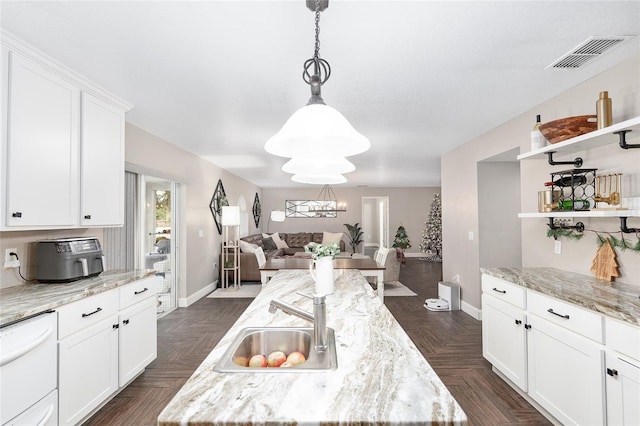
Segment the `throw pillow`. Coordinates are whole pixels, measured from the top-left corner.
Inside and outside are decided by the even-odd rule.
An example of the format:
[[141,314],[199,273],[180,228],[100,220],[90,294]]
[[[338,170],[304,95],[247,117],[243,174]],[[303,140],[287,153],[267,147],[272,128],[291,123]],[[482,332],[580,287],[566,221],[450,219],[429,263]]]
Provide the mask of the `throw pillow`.
[[336,243],[339,245],[340,241],[341,241],[344,234],[342,233],[337,233],[323,232],[323,237],[322,244],[327,244]]
[[277,250],[277,247],[275,243],[272,238],[273,237],[266,237],[268,238],[263,238],[263,243],[264,251],[268,251]]
[[277,249],[282,249],[289,248],[289,247],[285,241],[284,241],[280,238],[278,233],[274,233],[270,235],[263,233],[262,235],[264,239],[265,238],[271,237],[276,245]]
[[258,244],[253,244],[243,240],[239,240],[239,246],[242,253],[255,253],[256,249],[258,248]]

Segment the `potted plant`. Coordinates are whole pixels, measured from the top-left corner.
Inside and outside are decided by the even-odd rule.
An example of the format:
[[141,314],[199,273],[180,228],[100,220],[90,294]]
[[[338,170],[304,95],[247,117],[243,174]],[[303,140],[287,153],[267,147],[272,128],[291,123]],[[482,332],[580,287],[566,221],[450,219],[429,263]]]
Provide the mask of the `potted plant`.
[[350,244],[352,248],[352,253],[356,253],[357,246],[364,241],[360,238],[364,235],[362,229],[359,225],[359,222],[354,225],[346,224],[343,225],[348,228]]

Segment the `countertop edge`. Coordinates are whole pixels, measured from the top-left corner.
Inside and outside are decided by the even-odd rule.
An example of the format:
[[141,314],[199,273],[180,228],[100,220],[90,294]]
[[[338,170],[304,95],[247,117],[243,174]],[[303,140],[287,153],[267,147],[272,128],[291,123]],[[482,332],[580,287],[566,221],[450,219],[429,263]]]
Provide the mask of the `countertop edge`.
[[505,267],[492,267],[488,268],[480,268],[481,273],[506,281],[512,284],[520,286],[583,308],[601,315],[639,327],[640,323],[640,286],[619,282],[610,283],[590,276],[549,267],[527,267],[523,268]]
[[69,283],[54,284],[34,283],[27,283],[0,290],[0,327],[4,327],[40,314],[97,294],[105,292],[155,275],[156,270],[122,270],[106,271],[99,276]]

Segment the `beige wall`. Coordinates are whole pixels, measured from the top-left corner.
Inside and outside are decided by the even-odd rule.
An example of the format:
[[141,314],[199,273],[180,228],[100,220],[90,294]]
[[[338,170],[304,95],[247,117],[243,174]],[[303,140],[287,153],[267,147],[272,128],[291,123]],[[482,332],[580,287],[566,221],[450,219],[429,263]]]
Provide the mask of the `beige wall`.
[[[434,194],[440,192],[440,188],[434,187],[408,188],[360,188],[333,186],[334,191],[339,201],[347,202],[347,212],[339,213],[337,218],[288,218],[282,223],[272,222],[269,228],[271,232],[299,232],[310,231],[347,232],[345,223],[353,224],[358,223],[362,224],[362,196],[389,196],[389,241],[392,242],[397,229],[401,224],[405,227],[412,247],[408,249],[406,253],[419,253],[419,246],[431,206]],[[285,210],[285,200],[294,200],[317,199],[321,188],[314,186],[307,188],[300,188],[274,189],[266,188],[262,190],[264,198],[263,209],[265,220],[264,228],[266,232],[269,212],[276,209]],[[348,239],[344,238],[345,242],[349,248]]]
[[[444,155],[442,159],[443,239],[443,278],[448,279],[459,273],[463,301],[475,308],[480,308],[479,240],[468,240],[468,230],[478,235],[478,201],[477,162],[515,148],[520,148],[522,153],[530,150],[529,136],[536,114],[541,114],[543,122],[569,116],[595,113],[595,103],[601,90],[608,90],[613,102],[614,123],[640,116],[640,57],[635,57],[516,117],[500,126]],[[597,249],[594,234],[589,233],[580,241],[562,240],[562,255],[556,255],[553,251],[554,241],[546,237],[545,219],[521,219],[522,265],[526,267],[535,266],[550,266],[592,276],[589,270]],[[599,168],[599,173],[618,171],[625,173],[625,196],[640,197],[640,150],[621,150],[613,137],[611,145],[578,154],[558,156],[558,160],[567,160],[580,154],[585,161],[584,167]],[[537,212],[537,191],[544,189],[543,182],[549,180],[549,173],[571,166],[550,166],[543,160],[525,160],[520,162],[521,198],[522,211]],[[618,280],[640,286],[640,255],[617,250],[621,276]],[[588,229],[607,231],[619,230],[618,218],[582,220]],[[640,227],[640,220],[632,218],[628,226]],[[492,244],[501,244],[497,240]]]
[[230,205],[242,205],[247,223],[247,229],[256,230],[251,213],[254,196],[257,191],[261,197],[260,188],[222,169],[203,159],[185,151],[127,122],[126,131],[126,148],[125,157],[127,162],[131,163],[178,177],[182,182],[186,182],[183,192],[186,197],[186,209],[182,218],[185,229],[183,237],[186,247],[179,280],[179,298],[188,298],[197,293],[217,279],[218,271],[214,271],[214,263],[218,262],[221,245],[221,237],[218,233],[208,205],[219,178],[221,179]]

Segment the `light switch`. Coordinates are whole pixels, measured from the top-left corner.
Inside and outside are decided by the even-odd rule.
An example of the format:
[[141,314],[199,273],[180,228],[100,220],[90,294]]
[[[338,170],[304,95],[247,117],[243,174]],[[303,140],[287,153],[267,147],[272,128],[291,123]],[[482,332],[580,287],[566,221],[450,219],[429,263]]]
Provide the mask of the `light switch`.
[[204,232],[203,230],[199,230],[198,232],[198,236],[201,238],[205,237],[204,236]]
[[469,231],[468,234],[468,239],[472,241],[474,239],[474,235],[473,231]]

